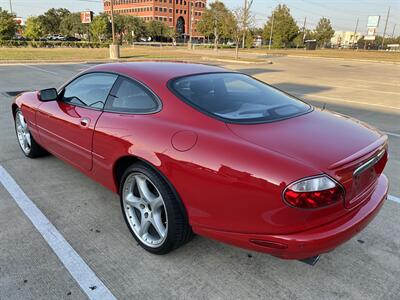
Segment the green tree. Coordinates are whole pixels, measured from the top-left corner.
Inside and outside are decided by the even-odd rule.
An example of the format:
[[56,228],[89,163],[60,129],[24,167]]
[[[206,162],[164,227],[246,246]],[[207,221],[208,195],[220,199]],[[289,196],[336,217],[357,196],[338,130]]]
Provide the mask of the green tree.
[[111,36],[111,26],[107,15],[105,14],[101,14],[99,15],[94,17],[89,27],[91,34],[95,41],[103,41],[107,39]]
[[127,22],[125,26],[128,33],[128,40],[129,42],[138,41],[141,37],[145,37],[147,33],[147,31],[146,24],[144,20],[140,18],[132,16],[127,16]]
[[116,15],[114,18],[116,32],[121,42],[125,41],[130,43],[146,35],[146,23],[141,19],[137,17],[124,15]]
[[318,46],[323,48],[329,43],[335,32],[332,27],[329,19],[324,17],[319,20],[319,21],[314,31],[315,37],[317,41]]
[[42,15],[38,17],[42,27],[44,35],[45,34],[58,34],[61,32],[60,27],[62,22],[64,18],[70,14],[70,11],[66,9],[62,8],[58,8],[58,9],[54,8],[50,9]]
[[8,40],[13,38],[14,37],[17,30],[17,24],[14,19],[15,15],[8,12],[9,11],[3,10],[0,6],[0,40]]
[[288,47],[292,45],[294,39],[298,36],[299,32],[299,28],[296,23],[294,19],[290,13],[290,9],[285,5],[279,4],[275,9],[272,14],[268,19],[267,23],[265,24],[263,34],[263,38],[269,42],[272,24],[273,21],[273,28],[272,35],[273,47],[277,48]]
[[38,17],[29,17],[26,22],[24,33],[25,36],[31,39],[36,40],[42,37],[43,36],[43,32],[42,25]]
[[82,35],[86,33],[87,33],[87,25],[81,22],[80,13],[72,13],[64,16],[60,24],[60,32],[64,35],[70,36],[74,36],[76,34]]
[[152,20],[146,24],[147,26],[147,32],[150,37],[154,40],[160,40],[161,38],[166,36],[168,31],[168,28],[165,23],[156,20]]
[[226,21],[230,19],[231,13],[222,2],[217,0],[214,2],[210,3],[209,8],[206,9],[202,16],[202,19],[198,22],[197,27],[198,32],[199,32],[205,36],[214,38],[214,48],[217,50],[220,39],[229,37],[232,33],[230,28],[229,22]]

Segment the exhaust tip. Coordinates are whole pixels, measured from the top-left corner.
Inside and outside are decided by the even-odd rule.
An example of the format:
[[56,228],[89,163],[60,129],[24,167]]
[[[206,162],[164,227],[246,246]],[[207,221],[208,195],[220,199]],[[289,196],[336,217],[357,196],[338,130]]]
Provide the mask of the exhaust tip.
[[300,261],[306,264],[313,266],[319,261],[320,255],[315,255],[317,256],[313,256],[305,259],[299,260]]

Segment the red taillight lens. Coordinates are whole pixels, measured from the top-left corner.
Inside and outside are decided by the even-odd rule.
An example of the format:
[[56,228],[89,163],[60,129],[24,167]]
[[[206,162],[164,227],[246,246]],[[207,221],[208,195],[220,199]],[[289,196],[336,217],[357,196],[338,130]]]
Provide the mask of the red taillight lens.
[[308,209],[313,208],[318,208],[330,205],[342,199],[343,199],[343,192],[341,187],[332,180],[326,176],[322,176],[313,178],[305,179],[290,185],[287,187],[284,193],[284,198],[287,203],[295,207]]

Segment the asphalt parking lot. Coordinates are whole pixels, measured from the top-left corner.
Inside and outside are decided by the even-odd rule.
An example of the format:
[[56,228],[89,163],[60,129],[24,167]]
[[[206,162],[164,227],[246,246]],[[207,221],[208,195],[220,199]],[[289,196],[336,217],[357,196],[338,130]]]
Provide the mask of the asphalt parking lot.
[[[58,86],[78,72],[91,66],[86,64],[37,65],[18,65],[0,66],[0,164],[10,175],[111,293],[118,299],[157,299],[161,298],[252,299],[266,298],[317,299],[398,299],[400,294],[400,232],[398,223],[400,207],[400,65],[339,60],[272,57],[273,64],[224,65],[229,68],[245,72],[307,100],[314,105],[355,117],[380,129],[388,135],[390,144],[390,159],[385,172],[391,181],[390,197],[375,220],[360,234],[330,253],[323,255],[314,268],[298,261],[283,261],[267,255],[236,248],[199,237],[180,249],[166,256],[154,256],[141,249],[131,236],[122,218],[118,197],[57,158],[51,156],[33,160],[24,157],[17,144],[10,109],[11,95],[17,92]],[[0,183],[0,299],[84,299],[88,297],[59,258],[17,205],[12,197]],[[87,286],[94,291],[98,286]]]

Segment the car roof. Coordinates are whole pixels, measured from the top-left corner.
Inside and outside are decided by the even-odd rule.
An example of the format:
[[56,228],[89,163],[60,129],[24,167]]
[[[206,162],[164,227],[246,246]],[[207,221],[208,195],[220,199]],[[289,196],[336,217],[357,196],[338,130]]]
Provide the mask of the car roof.
[[148,61],[146,62],[136,62],[118,63],[100,64],[85,71],[85,73],[90,72],[112,72],[134,78],[145,83],[150,83],[155,81],[159,83],[164,83],[174,78],[184,76],[204,73],[227,72],[227,70],[223,68],[211,65],[179,62],[168,62]]

